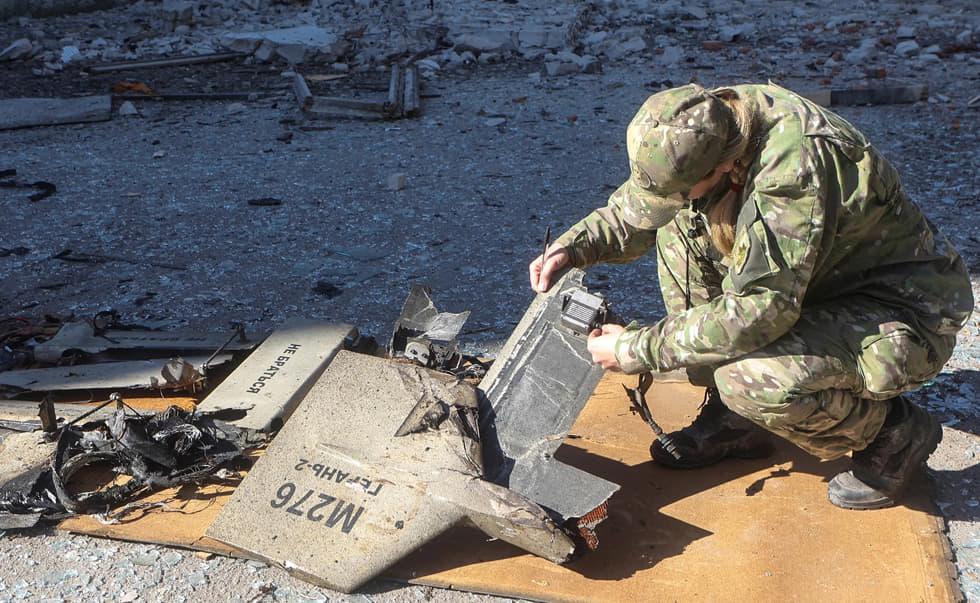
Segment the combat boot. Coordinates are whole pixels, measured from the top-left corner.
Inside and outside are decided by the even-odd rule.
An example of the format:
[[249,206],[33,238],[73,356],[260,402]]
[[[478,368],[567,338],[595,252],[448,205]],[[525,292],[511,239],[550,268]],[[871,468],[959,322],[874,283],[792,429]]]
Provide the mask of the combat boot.
[[653,442],[650,451],[655,462],[666,467],[681,469],[692,469],[708,466],[728,457],[751,459],[769,457],[773,452],[773,434],[727,408],[722,401],[716,388],[708,388],[698,416],[690,425],[667,436],[679,453],[679,459],[665,449],[658,439]]
[[837,475],[828,486],[828,499],[836,506],[847,509],[876,509],[894,506],[916,472],[922,469],[927,458],[937,447],[942,438],[942,430],[937,420],[922,409],[901,397],[890,399],[891,406],[883,426],[871,444],[863,450],[852,452],[852,470]]

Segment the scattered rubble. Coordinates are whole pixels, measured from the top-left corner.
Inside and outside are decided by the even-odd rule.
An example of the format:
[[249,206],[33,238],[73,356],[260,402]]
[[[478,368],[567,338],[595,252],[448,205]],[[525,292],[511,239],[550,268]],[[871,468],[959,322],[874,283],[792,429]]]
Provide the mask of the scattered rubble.
[[[821,20],[820,11],[832,11],[830,0],[813,3],[813,10],[785,10],[783,26],[799,33],[788,37],[761,25],[772,12],[771,3],[753,0],[740,3],[738,19],[713,9],[711,2],[692,4],[673,0],[652,6],[632,0],[581,5],[537,2],[472,4],[406,0],[395,3],[342,2],[321,0],[284,4],[233,5],[141,2],[127,5],[125,20],[113,21],[123,10],[35,20],[25,17],[12,18],[14,36],[0,52],[0,62],[29,61],[38,75],[50,75],[77,64],[90,74],[201,62],[234,60],[308,70],[315,66],[341,72],[385,71],[416,62],[424,80],[441,71],[516,60],[536,62],[543,76],[559,77],[600,72],[605,62],[620,62],[663,69],[706,61],[742,62],[753,72],[768,72],[778,64],[778,76],[793,72],[840,86],[863,88],[884,77],[891,84],[911,84],[925,76],[930,65],[950,61],[976,64],[978,29],[965,5],[939,10],[931,6],[917,6],[924,23],[916,28],[883,16],[856,11]],[[81,31],[60,25],[89,20],[93,26]],[[256,28],[256,17],[260,12],[267,27]],[[65,49],[72,49],[70,61],[64,60]]]
[[[973,3],[862,2],[844,9],[832,2],[667,2],[607,1],[586,4],[531,2],[393,2],[223,0],[206,4],[139,1],[114,10],[41,19],[14,16],[0,25],[0,98],[73,100],[107,95],[126,129],[95,121],[51,128],[40,122],[1,133],[13,173],[0,195],[10,201],[0,255],[5,279],[0,301],[17,314],[54,309],[90,316],[107,305],[201,329],[222,329],[234,318],[254,327],[300,316],[356,322],[364,333],[384,332],[408,284],[423,280],[473,312],[463,333],[485,354],[512,330],[526,298],[524,266],[536,252],[543,220],[564,227],[602,200],[620,181],[622,128],[638,101],[651,91],[693,80],[709,84],[771,79],[841,106],[899,165],[911,195],[924,204],[976,269],[980,242],[970,217],[978,199],[975,160],[979,22]],[[46,537],[40,554],[10,533],[3,553],[13,576],[30,576],[30,566],[52,566],[40,579],[0,581],[11,596],[85,592],[96,598],[135,599],[140,588],[96,576],[94,565],[116,562],[119,573],[153,589],[172,566],[188,577],[178,588],[189,598],[227,577],[230,560],[203,560],[151,546],[82,546],[82,537]],[[978,429],[971,403],[978,357],[977,326],[971,322],[950,369],[917,397],[943,418],[947,432],[938,500],[947,517],[968,600],[980,598],[976,556],[975,443],[949,437]],[[299,73],[308,84],[310,97],[388,104],[394,67],[418,69],[419,103],[396,121],[339,126],[329,113],[312,123],[292,85]],[[653,261],[642,260],[636,277],[616,266],[589,271],[597,289],[616,289],[622,314],[637,317],[657,314]],[[241,587],[260,598],[301,593],[304,587],[256,562],[246,566],[260,585]],[[147,82],[152,93],[110,90],[126,77]],[[0,351],[2,369],[24,368],[15,348]],[[912,102],[900,110],[872,110],[873,102]],[[49,559],[65,552],[78,561],[66,569]],[[877,91],[898,89],[910,95],[876,100]],[[40,427],[34,419],[15,423],[24,430]],[[237,52],[225,44],[234,40],[250,47]],[[966,465],[949,470],[953,454]]]

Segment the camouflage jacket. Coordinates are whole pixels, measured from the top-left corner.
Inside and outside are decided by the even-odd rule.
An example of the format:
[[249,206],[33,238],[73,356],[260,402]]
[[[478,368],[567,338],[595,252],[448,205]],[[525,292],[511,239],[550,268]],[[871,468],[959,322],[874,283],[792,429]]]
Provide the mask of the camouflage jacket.
[[[759,150],[747,176],[736,226],[736,237],[719,298],[676,315],[670,315],[651,326],[628,331],[616,343],[616,355],[624,372],[665,371],[691,366],[717,364],[759,349],[791,330],[805,307],[863,295],[895,309],[900,319],[939,336],[953,334],[965,324],[973,308],[973,295],[965,264],[948,241],[907,197],[896,171],[860,132],[842,118],[785,89],[770,84],[734,86],[741,96],[762,115]],[[568,249],[574,266],[582,268],[599,263],[623,263],[637,258],[655,246],[655,232],[631,226],[616,193],[605,206],[591,213],[557,240]]]

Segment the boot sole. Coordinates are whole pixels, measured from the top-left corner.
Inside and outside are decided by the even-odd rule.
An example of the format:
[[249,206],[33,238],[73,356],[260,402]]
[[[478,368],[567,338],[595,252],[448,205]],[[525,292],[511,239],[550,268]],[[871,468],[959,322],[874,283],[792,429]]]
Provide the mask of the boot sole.
[[942,426],[934,419],[930,417],[930,432],[919,447],[911,453],[914,460],[910,462],[910,469],[902,488],[891,494],[882,493],[882,498],[864,501],[848,501],[837,496],[828,488],[828,498],[831,503],[840,508],[851,510],[873,510],[891,507],[897,504],[897,500],[907,488],[914,475],[923,469],[924,463],[937,448],[943,437]]

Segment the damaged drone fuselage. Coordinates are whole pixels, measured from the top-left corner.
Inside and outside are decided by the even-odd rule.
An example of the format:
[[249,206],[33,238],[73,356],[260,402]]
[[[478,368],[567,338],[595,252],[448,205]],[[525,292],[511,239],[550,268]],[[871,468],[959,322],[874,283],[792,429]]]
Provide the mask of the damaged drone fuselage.
[[[418,365],[430,359],[403,354],[391,359],[339,351],[207,531],[207,536],[276,563],[317,584],[349,592],[458,523],[469,523],[491,535],[558,564],[568,560],[577,549],[568,525],[593,548],[595,525],[605,517],[605,502],[619,486],[551,458],[589,398],[603,371],[590,361],[582,330],[604,306],[602,299],[583,291],[580,271],[573,271],[535,300],[478,389],[455,376]],[[437,332],[432,325],[451,315],[452,336],[460,327],[459,316],[437,313],[426,291],[414,289],[392,341],[392,348],[407,349],[398,337]]]
[[475,388],[452,377],[407,363],[340,351],[210,527],[207,536],[275,562],[316,583],[348,593],[412,551],[457,524],[467,521],[492,535],[556,562],[567,560],[575,546],[538,505],[502,487],[482,479],[481,449],[477,435],[477,401]]

